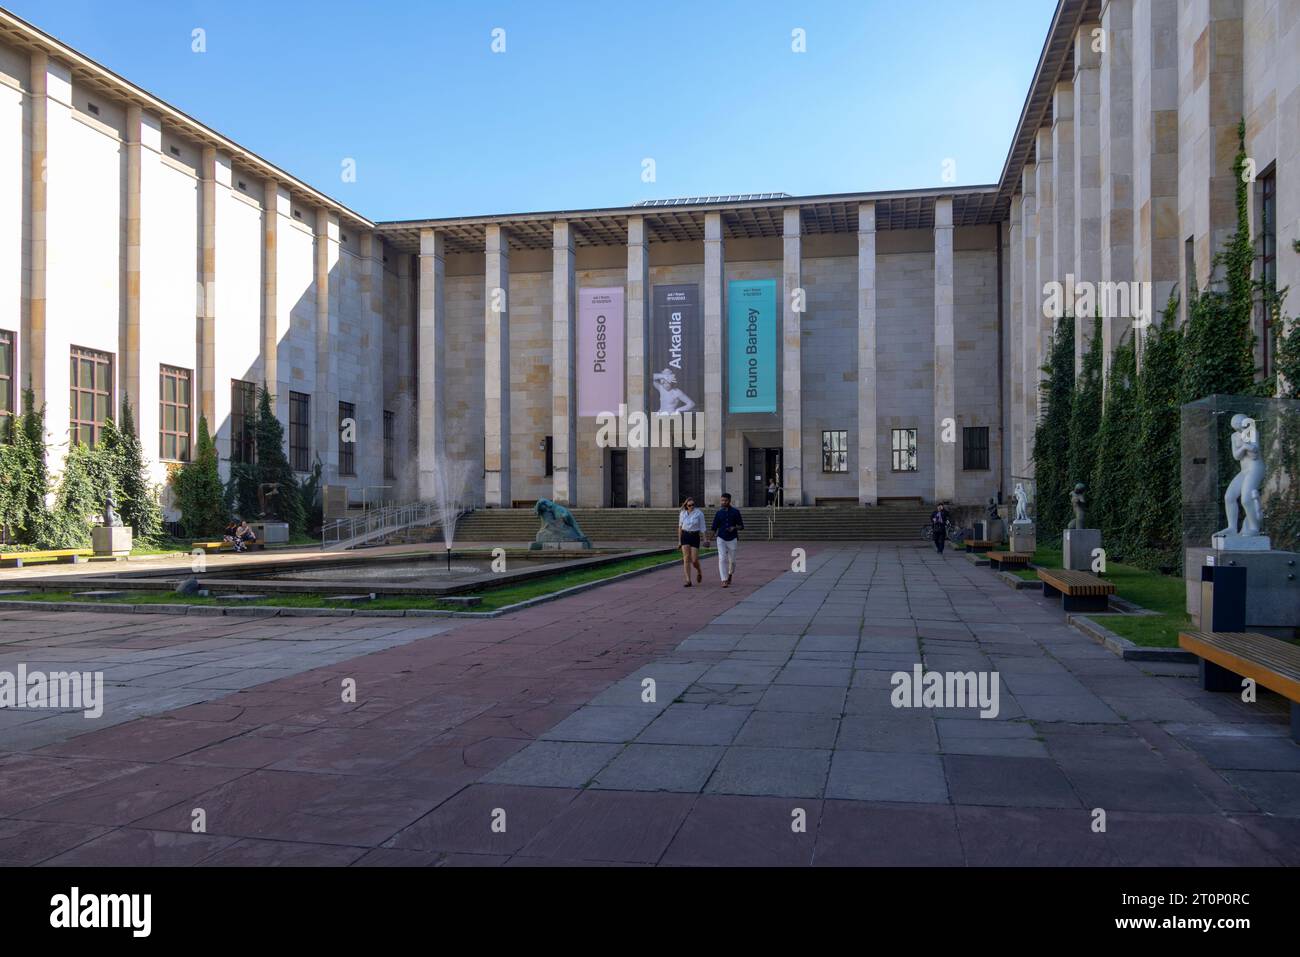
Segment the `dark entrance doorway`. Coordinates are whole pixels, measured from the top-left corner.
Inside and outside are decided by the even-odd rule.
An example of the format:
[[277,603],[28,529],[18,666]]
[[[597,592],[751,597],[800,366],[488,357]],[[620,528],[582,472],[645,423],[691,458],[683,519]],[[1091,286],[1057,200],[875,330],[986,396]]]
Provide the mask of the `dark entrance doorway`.
[[677,492],[676,504],[680,504],[687,496],[693,497],[697,506],[704,507],[704,460],[702,455],[694,458],[687,457],[687,449],[678,447],[676,457]]
[[627,478],[627,452],[623,450],[609,450],[609,506],[615,508],[626,508],[628,487]]
[[748,451],[746,480],[746,507],[763,507],[766,503],[766,492],[769,482],[774,480],[780,483],[782,448],[749,447]]

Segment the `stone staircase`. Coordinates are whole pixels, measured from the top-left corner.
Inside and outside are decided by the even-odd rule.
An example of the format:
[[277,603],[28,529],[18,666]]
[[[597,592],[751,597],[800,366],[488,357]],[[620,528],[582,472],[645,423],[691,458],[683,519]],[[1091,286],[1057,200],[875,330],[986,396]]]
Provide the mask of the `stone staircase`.
[[[773,540],[786,541],[920,541],[920,528],[928,522],[930,508],[906,506],[789,507],[777,510]],[[598,546],[603,543],[642,542],[676,543],[677,508],[626,509],[576,508],[571,510],[583,531]],[[541,523],[532,509],[479,509],[461,518],[456,528],[455,541],[466,543],[531,543]],[[743,538],[753,541],[768,539],[768,509],[757,508],[742,509],[748,527]],[[416,529],[392,538],[392,542],[441,542],[441,531],[437,527]],[[713,509],[705,509],[706,521],[712,522]]]

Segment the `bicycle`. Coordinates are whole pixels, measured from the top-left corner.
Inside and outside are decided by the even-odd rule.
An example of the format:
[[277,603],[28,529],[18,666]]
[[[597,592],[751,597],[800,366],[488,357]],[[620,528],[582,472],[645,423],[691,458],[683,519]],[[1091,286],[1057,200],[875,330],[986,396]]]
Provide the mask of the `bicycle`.
[[[964,530],[951,520],[946,523],[946,540],[950,543],[958,545],[964,543]],[[933,543],[932,527],[930,523],[926,523],[921,530],[921,536],[922,540],[928,543]]]

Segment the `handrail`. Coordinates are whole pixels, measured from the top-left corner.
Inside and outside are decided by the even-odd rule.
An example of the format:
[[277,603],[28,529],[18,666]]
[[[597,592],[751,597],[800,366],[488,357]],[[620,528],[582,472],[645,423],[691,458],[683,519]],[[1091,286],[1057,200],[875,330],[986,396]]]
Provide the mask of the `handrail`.
[[345,550],[408,528],[431,525],[438,522],[438,508],[430,503],[414,503],[401,505],[392,505],[366,510],[362,515],[337,519],[323,525],[321,535],[321,550]]

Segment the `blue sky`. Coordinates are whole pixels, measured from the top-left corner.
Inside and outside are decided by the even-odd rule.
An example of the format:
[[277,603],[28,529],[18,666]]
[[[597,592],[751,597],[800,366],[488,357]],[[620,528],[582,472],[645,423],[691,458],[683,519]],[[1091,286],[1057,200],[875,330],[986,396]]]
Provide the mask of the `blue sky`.
[[[621,205],[649,198],[773,191],[803,194],[941,186],[944,160],[953,160],[958,185],[996,182],[1053,12],[1053,0],[807,0],[803,3],[609,0],[602,2],[351,2],[62,0],[0,0],[16,14],[373,220],[399,219]],[[194,29],[205,30],[207,52],[192,52]],[[492,52],[493,29],[504,29],[505,53]],[[791,51],[794,29],[804,30],[806,53]],[[356,182],[342,181],[344,160],[355,160]],[[645,159],[654,159],[655,182],[641,180]]]

